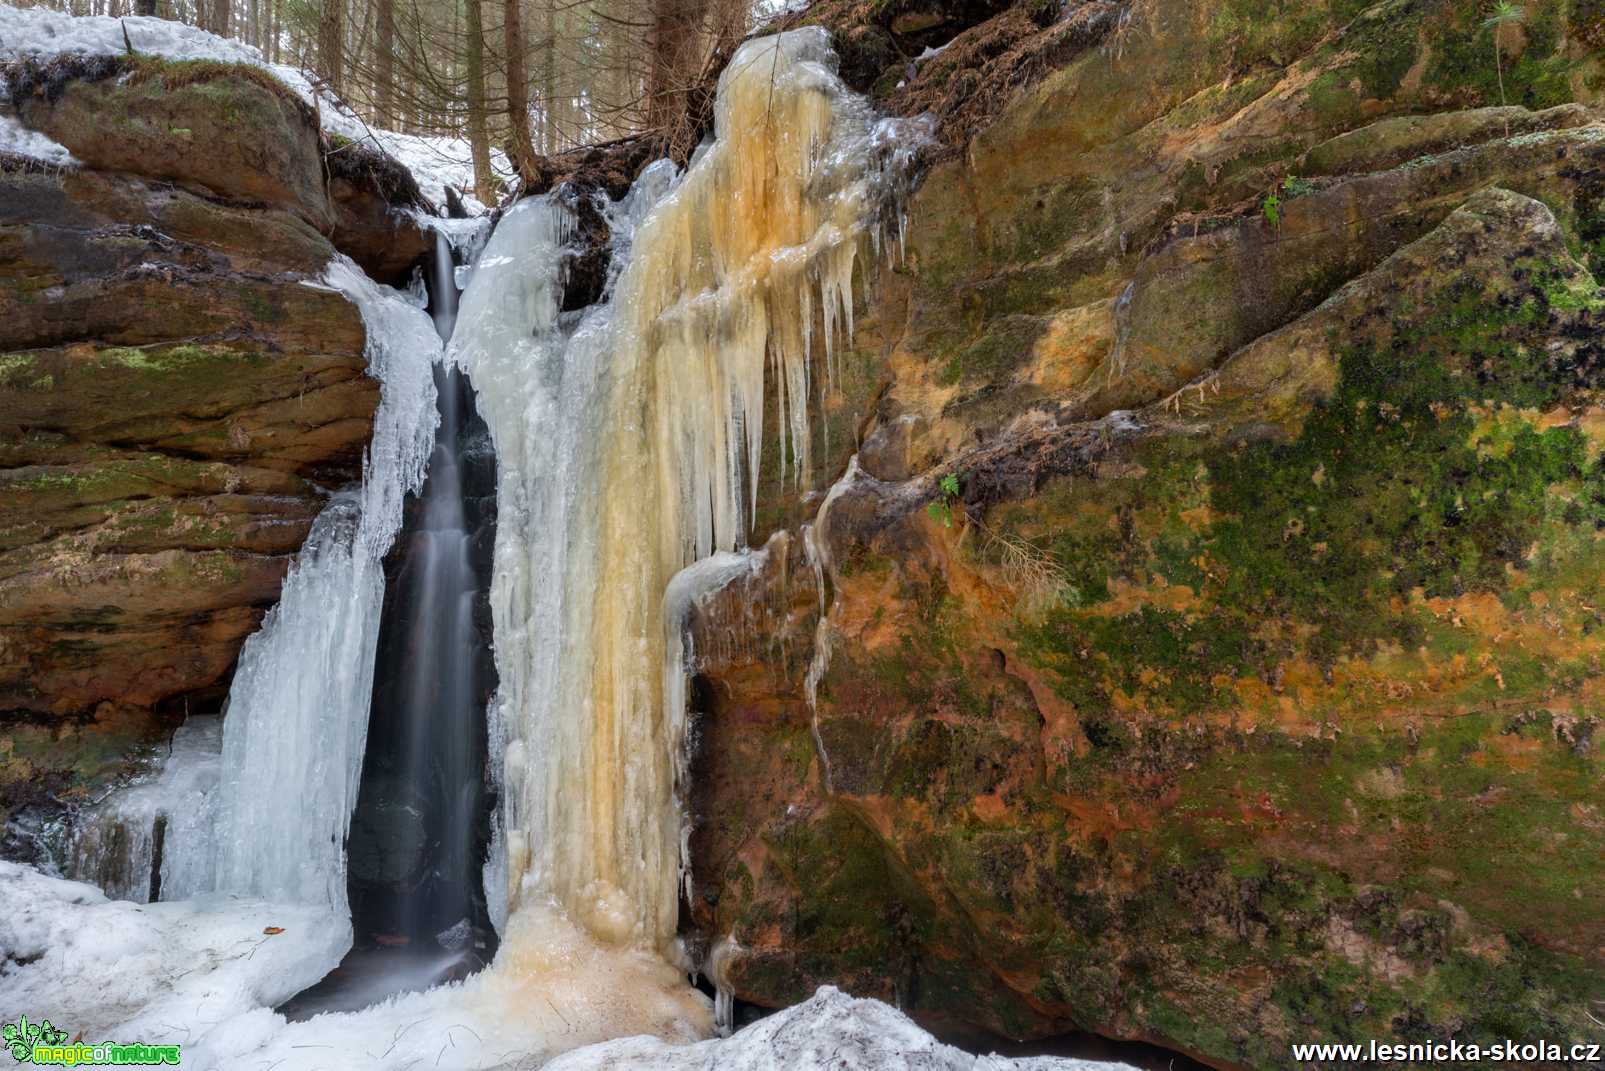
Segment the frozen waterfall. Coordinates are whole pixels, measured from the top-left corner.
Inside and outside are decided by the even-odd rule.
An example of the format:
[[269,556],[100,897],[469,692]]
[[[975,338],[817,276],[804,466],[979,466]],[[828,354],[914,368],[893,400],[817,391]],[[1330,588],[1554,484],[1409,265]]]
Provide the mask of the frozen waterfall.
[[357,304],[364,320],[369,373],[381,382],[381,395],[359,490],[337,493],[322,513],[283,587],[280,601],[243,648],[225,712],[217,819],[212,840],[171,844],[174,853],[214,852],[216,889],[264,899],[347,908],[345,838],[357,792],[367,728],[375,645],[384,586],[381,562],[400,528],[404,496],[419,489],[432,445],[436,418],[431,366],[440,359],[441,342],[428,316],[396,292],[373,282],[349,260],[340,256],[327,268],[322,282]]

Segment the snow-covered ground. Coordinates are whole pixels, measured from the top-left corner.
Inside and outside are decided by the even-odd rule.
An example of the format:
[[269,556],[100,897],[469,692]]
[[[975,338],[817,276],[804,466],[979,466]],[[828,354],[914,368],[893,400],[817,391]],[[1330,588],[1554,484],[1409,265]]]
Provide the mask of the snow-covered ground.
[[[121,54],[125,51],[124,30],[135,51],[175,59],[200,59],[249,64],[266,69],[307,102],[318,104],[324,130],[380,148],[410,169],[425,196],[437,205],[443,204],[446,184],[461,190],[473,185],[473,173],[469,142],[463,138],[418,136],[370,127],[327,90],[315,90],[309,74],[293,66],[269,63],[257,48],[174,21],[145,17],[74,16],[44,8],[19,8],[0,3],[0,63],[26,57],[47,57],[65,54]],[[38,134],[32,136],[11,118],[0,112],[0,150],[30,156],[58,166],[72,161],[63,148]],[[504,152],[492,150],[493,169],[506,180],[515,174]],[[485,207],[469,195],[464,199],[471,211],[483,211]]]
[[349,920],[332,910],[225,897],[147,904],[108,900],[95,886],[48,876],[32,868],[0,861],[0,1020],[13,1023],[21,1014],[36,1022],[45,1018],[85,1040],[193,1044],[217,1025],[256,1008],[277,1004],[313,984],[337,964],[352,942]]
[[[677,1044],[646,1035],[594,1043],[579,1032],[567,1044],[582,1046],[549,1060],[547,1046],[563,1047],[562,1013],[577,1032],[585,1019],[576,990],[587,990],[586,1000],[631,1000],[604,978],[585,978],[545,999],[499,981],[492,973],[389,1000],[359,1013],[323,1015],[292,1025],[270,1009],[315,982],[337,963],[350,944],[350,926],[334,911],[225,897],[145,904],[109,900],[91,885],[51,877],[22,865],[0,862],[0,1021],[45,1020],[87,1042],[181,1044],[185,1067],[246,1071],[424,1067],[508,1071],[817,1071],[1132,1071],[1126,1065],[1057,1058],[977,1057],[940,1043],[897,1010],[879,1001],[854,998],[827,986],[806,1002],[759,1021],[728,1038]],[[582,974],[593,966],[581,949],[553,950]]]

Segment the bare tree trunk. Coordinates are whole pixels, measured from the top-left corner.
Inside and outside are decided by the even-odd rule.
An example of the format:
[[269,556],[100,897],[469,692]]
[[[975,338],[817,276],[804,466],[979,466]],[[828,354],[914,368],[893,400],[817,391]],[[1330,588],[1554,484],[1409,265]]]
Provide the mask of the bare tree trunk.
[[481,0],[465,0],[466,18],[466,64],[468,107],[468,127],[476,190],[482,200],[491,198],[492,177],[487,120],[484,63],[484,38],[482,21]]
[[647,100],[646,127],[661,133],[666,138],[673,138],[684,116],[687,91],[699,72],[701,27],[707,14],[707,0],[656,0],[652,13],[651,56],[646,88]]
[[533,171],[535,152],[531,138],[525,40],[523,32],[521,0],[505,0],[504,9],[507,68],[507,109],[514,162],[521,174]]
[[141,16],[152,17],[157,16],[157,0],[136,0],[136,13]]
[[543,152],[552,156],[558,151],[559,137],[557,126],[556,29],[555,0],[542,0],[541,19],[542,44],[541,49],[540,73]]
[[322,0],[318,23],[318,70],[333,92],[340,93],[344,74],[344,39],[345,5],[344,0]]
[[377,0],[376,83],[376,111],[379,122],[386,127],[395,126],[394,103],[394,53],[395,41],[394,0]]
[[212,0],[210,23],[209,29],[216,34],[225,36],[230,33],[232,8],[231,0]]

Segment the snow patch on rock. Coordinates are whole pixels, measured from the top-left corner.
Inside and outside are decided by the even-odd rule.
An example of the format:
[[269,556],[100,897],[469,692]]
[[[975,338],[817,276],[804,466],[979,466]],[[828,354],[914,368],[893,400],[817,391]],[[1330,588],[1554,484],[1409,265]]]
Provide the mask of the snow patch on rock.
[[[136,52],[176,59],[249,64],[267,70],[308,103],[318,107],[324,131],[376,147],[399,161],[412,173],[424,195],[437,205],[444,204],[444,186],[466,189],[474,183],[470,144],[465,138],[414,135],[371,127],[325,88],[315,88],[311,75],[293,66],[269,63],[258,48],[174,21],[150,17],[76,16],[40,7],[20,8],[0,3],[0,62],[68,55],[123,54],[126,50],[124,32]],[[57,165],[73,162],[64,149],[44,137],[44,146],[32,141],[11,144],[8,140],[9,119],[0,114],[0,151],[14,152]],[[504,152],[492,150],[492,169],[505,180],[514,177],[514,169]],[[472,211],[485,211],[485,206],[467,194],[463,202]],[[52,145],[66,160],[52,156]]]
[[9,154],[30,158],[51,167],[67,167],[76,166],[78,162],[66,148],[47,136],[24,126],[12,116],[0,111],[0,154]]

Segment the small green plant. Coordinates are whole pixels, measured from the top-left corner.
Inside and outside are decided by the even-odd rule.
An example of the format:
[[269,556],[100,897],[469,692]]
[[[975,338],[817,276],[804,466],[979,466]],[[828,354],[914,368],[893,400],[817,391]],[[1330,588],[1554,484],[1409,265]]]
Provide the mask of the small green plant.
[[961,490],[961,474],[949,473],[940,480],[938,485],[940,497],[929,504],[926,510],[930,516],[945,527],[951,527],[953,518],[953,505],[958,500]]
[[1316,192],[1315,184],[1299,176],[1287,176],[1282,183],[1282,191],[1289,200]]
[[1261,207],[1262,214],[1269,225],[1274,229],[1280,227],[1280,214],[1281,198],[1274,190],[1264,200]]
[[[1525,8],[1508,0],[1496,0],[1489,15],[1483,22],[1484,27],[1490,29],[1501,105],[1505,106],[1507,102],[1502,78],[1502,57],[1499,39],[1502,28],[1507,25],[1519,24],[1525,20]],[[1505,136],[1509,137],[1509,122],[1505,119]]]

